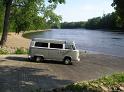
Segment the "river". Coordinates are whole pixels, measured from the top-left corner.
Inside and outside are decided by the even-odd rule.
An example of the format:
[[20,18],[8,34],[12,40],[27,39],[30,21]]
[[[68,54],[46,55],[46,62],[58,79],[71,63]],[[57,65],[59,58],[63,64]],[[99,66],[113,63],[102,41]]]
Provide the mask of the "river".
[[96,53],[112,55],[122,57],[124,57],[124,32],[114,32],[99,30],[95,30],[79,29],[51,29],[53,30],[49,31],[34,33],[32,35],[28,35],[28,38],[41,37],[41,38],[58,39],[71,40],[75,41],[76,44],[78,49],[84,51],[86,51]]

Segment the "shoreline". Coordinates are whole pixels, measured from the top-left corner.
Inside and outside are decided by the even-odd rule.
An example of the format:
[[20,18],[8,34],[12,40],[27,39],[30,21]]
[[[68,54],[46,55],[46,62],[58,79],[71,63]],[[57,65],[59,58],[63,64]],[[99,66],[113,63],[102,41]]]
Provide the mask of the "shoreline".
[[84,50],[80,50],[80,53],[87,54],[102,55],[111,56],[120,58],[124,58],[124,56],[120,55],[121,56],[117,55],[104,53],[93,51]]
[[[26,49],[26,51],[29,47],[31,39],[26,38],[25,35],[39,32],[47,31],[51,30],[49,29],[45,30],[41,30],[35,31],[34,30],[22,33],[22,32],[18,34],[13,32],[9,32],[8,34],[8,38],[6,43],[3,48],[8,50],[10,52],[14,52],[17,48]],[[85,55],[89,54],[93,55],[91,54],[98,55],[103,55],[116,57],[123,58],[123,56],[119,56],[110,54],[103,53],[92,51],[84,50],[80,50],[80,54],[84,54]]]
[[34,31],[22,32],[18,33],[20,34],[13,32],[9,32],[7,36],[8,36],[7,39],[7,40],[4,46],[3,45],[3,49],[9,51],[7,52],[11,53],[15,52],[18,48],[23,50],[27,50],[29,47],[31,39],[26,39],[28,38],[23,37],[23,35],[29,33],[38,32],[47,31],[45,30],[39,30],[38,31]]
[[47,30],[41,30],[33,31],[35,30],[29,31],[27,31],[22,34],[22,37],[27,39],[31,39],[25,36],[27,35],[31,35],[30,34],[43,32],[48,31],[50,31],[50,29],[45,29]]

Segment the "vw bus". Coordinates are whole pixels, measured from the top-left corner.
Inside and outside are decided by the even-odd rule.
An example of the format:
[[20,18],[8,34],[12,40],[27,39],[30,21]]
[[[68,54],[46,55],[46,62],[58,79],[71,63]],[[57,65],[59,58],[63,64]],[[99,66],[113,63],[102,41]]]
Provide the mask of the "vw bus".
[[79,50],[77,50],[75,45],[74,41],[57,40],[53,39],[47,39],[37,38],[33,38],[30,44],[29,53],[29,59],[35,61],[39,61],[37,62],[41,61],[41,62],[45,60],[49,60],[62,61],[65,63],[63,64],[72,64],[73,61],[80,61],[79,56]]

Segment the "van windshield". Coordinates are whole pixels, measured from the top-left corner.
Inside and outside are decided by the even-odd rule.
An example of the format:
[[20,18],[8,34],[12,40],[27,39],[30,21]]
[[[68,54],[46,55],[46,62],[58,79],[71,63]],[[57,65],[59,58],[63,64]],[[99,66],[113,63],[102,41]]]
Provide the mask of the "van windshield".
[[72,46],[73,50],[76,50],[76,48],[73,44]]
[[73,45],[66,45],[65,48],[66,49],[76,50],[76,47]]

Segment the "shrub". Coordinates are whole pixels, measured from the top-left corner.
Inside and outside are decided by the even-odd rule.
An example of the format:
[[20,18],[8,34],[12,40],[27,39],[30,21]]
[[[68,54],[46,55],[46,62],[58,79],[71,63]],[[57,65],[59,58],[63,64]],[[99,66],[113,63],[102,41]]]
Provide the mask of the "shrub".
[[23,48],[17,48],[14,53],[15,54],[28,54],[28,50],[27,50]]
[[5,54],[9,54],[10,53],[6,50],[2,48],[0,48],[0,53],[1,55]]

